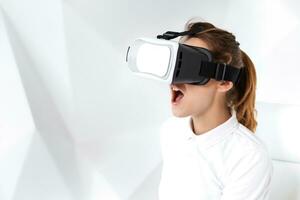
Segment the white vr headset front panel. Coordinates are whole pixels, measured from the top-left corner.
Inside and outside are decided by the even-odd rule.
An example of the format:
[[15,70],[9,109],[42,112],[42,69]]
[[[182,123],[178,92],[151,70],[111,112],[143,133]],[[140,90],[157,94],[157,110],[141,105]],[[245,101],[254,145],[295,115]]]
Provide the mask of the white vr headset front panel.
[[[179,45],[178,42],[159,39],[147,38],[145,38],[141,37],[143,38],[138,38],[134,40],[133,44],[130,47],[128,54],[128,62],[129,66],[132,71],[132,73],[138,76],[146,78],[150,78],[156,80],[164,82],[171,84],[173,78],[174,70],[176,63],[178,49]],[[165,75],[161,77],[157,76],[152,73],[143,72],[139,71],[137,64],[139,51],[142,44],[148,44],[168,47],[170,51],[170,57],[169,62],[167,67],[167,71]],[[156,59],[150,54],[149,53],[149,58],[146,59]]]

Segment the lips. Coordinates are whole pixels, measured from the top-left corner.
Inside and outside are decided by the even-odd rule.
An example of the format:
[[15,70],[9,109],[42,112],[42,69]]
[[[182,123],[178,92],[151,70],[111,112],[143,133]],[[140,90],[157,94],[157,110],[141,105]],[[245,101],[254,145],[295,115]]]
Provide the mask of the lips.
[[184,93],[183,90],[174,85],[171,85],[171,96],[172,94],[171,100],[172,104],[178,104],[183,97],[184,97]]

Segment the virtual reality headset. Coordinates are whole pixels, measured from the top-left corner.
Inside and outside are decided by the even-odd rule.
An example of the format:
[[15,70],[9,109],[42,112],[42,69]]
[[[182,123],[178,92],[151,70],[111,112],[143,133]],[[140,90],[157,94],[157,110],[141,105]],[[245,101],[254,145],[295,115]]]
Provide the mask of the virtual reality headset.
[[177,32],[168,31],[162,35],[158,35],[157,38],[138,38],[128,47],[126,55],[126,61],[130,70],[136,75],[143,77],[161,81],[171,84],[188,83],[188,84],[203,85],[207,83],[212,78],[218,81],[231,81],[235,84],[238,82],[243,68],[239,68],[223,63],[213,62],[213,58],[212,53],[208,49],[184,44],[169,40],[179,36],[188,35],[193,35],[203,30],[200,26],[190,30],[191,31]]

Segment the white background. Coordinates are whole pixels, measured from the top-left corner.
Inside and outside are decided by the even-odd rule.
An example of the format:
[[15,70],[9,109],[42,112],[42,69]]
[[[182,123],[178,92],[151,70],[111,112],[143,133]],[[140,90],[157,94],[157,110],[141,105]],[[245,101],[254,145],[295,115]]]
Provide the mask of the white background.
[[[259,117],[258,135],[262,137],[269,147],[274,163],[282,161],[294,163],[289,167],[289,172],[294,173],[287,182],[292,182],[292,187],[299,187],[300,174],[299,166],[300,156],[296,141],[300,138],[297,128],[297,119],[300,108],[299,59],[300,45],[300,2],[295,0],[259,0],[248,1],[226,0],[150,1],[129,0],[125,1],[75,0],[0,0],[0,192],[0,199],[7,200],[54,200],[135,199],[156,199],[161,166],[159,138],[159,125],[171,115],[168,85],[133,76],[127,67],[125,60],[127,47],[136,37],[154,37],[167,31],[182,31],[186,21],[192,17],[199,17],[231,32],[236,36],[241,48],[251,57],[256,66],[258,77],[257,97]],[[281,162],[278,166],[279,174],[275,177],[274,188],[279,187],[275,181],[282,179],[280,170],[284,168]],[[273,198],[284,199],[283,194],[273,189]],[[300,194],[296,189],[290,199],[300,199]]]

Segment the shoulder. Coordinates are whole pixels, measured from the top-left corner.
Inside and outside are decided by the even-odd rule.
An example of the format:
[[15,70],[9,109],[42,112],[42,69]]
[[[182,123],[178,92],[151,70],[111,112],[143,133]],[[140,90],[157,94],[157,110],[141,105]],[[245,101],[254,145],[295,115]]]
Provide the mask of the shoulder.
[[261,199],[268,196],[270,192],[271,182],[273,175],[273,166],[271,160],[265,150],[259,149],[252,149],[244,153],[244,155],[230,165],[230,168],[227,168],[227,175],[224,181],[223,198],[226,199]]
[[268,150],[266,145],[262,139],[255,133],[250,130],[242,124],[240,123],[239,122],[238,128],[233,132],[232,139],[233,143],[244,152],[256,150],[264,151],[268,154]]
[[268,169],[271,174],[273,170],[272,161],[269,152],[264,142],[254,133],[246,127],[241,124],[239,124],[238,128],[233,132],[231,140],[226,150],[232,154],[229,157],[227,165],[227,169],[229,174],[234,174],[238,175],[240,171],[242,173],[248,170],[256,168],[257,173],[263,173],[263,171]]

